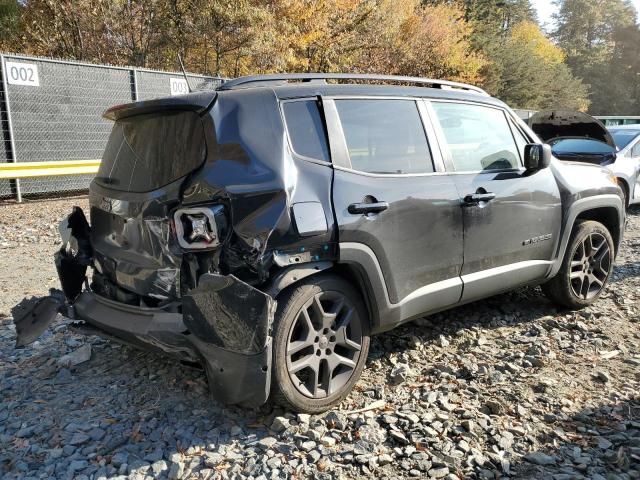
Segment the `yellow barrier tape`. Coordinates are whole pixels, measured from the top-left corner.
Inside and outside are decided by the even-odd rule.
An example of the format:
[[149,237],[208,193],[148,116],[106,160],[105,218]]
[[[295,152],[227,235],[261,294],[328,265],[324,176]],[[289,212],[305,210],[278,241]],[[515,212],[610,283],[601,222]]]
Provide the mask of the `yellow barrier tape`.
[[31,178],[49,176],[93,174],[97,173],[100,164],[100,160],[75,160],[71,161],[37,162],[7,163],[0,163],[0,179],[10,179]]

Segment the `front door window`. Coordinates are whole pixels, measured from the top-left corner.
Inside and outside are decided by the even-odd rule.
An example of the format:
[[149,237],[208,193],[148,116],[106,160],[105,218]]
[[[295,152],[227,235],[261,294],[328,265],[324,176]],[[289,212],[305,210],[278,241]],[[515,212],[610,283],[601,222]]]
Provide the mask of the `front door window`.
[[502,110],[478,105],[438,102],[434,102],[433,107],[448,146],[455,172],[464,172],[487,171],[510,169],[516,169],[520,167],[520,156],[509,124]]

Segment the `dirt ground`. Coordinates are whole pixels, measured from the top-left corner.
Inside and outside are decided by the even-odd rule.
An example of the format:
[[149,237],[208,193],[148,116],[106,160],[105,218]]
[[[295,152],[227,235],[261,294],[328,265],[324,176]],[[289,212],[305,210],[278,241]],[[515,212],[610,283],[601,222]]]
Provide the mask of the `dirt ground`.
[[[58,284],[51,256],[59,244],[57,225],[76,203],[86,209],[85,197],[0,205],[0,478],[257,478],[471,478],[494,478],[627,480],[640,478],[640,208],[630,211],[626,235],[610,285],[597,304],[578,313],[557,309],[535,288],[525,288],[416,321],[373,338],[366,369],[355,390],[339,408],[321,416],[296,415],[268,405],[254,411],[221,405],[209,399],[204,373],[166,358],[74,332],[61,316],[34,345],[16,351],[10,308],[25,296],[40,295]],[[81,350],[90,352],[90,360],[69,368],[63,357]]]

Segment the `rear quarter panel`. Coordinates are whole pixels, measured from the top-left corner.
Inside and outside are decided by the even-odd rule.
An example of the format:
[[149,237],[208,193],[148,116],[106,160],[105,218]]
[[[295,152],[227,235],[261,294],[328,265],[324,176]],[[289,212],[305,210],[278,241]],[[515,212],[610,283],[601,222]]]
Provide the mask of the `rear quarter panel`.
[[[317,163],[295,157],[289,145],[280,110],[279,100],[271,89],[261,88],[220,92],[210,112],[215,127],[215,135],[208,160],[202,169],[193,176],[185,187],[184,204],[193,204],[219,201],[228,206],[233,234],[225,246],[222,260],[231,271],[248,281],[264,281],[270,269],[285,266],[289,261],[302,263],[335,258],[335,232],[331,196],[333,171],[329,163]],[[294,220],[293,209],[294,203],[315,202],[321,204],[326,220],[326,230],[313,235],[305,236],[299,234]],[[258,279],[246,277],[247,270],[258,274]]]

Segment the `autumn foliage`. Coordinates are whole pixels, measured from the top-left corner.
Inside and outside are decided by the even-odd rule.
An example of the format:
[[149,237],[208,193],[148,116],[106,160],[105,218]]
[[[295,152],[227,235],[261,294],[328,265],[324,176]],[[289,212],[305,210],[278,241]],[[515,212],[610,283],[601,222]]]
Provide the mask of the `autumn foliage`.
[[461,7],[454,5],[423,5],[419,0],[232,0],[149,0],[143,1],[73,0],[31,0],[26,2],[21,21],[20,37],[11,49],[39,55],[157,68],[176,68],[176,54],[181,53],[189,70],[225,76],[286,71],[324,71],[379,72],[431,76],[476,82],[480,80],[479,71],[485,62],[481,54],[473,51],[468,38],[472,32]]
[[262,73],[319,71],[370,72],[442,78],[478,84],[515,107],[535,109],[557,107],[602,110],[611,105],[605,90],[594,86],[613,84],[619,101],[617,108],[632,112],[640,102],[638,50],[640,35],[633,10],[625,0],[557,0],[559,11],[556,32],[542,33],[531,0],[79,0],[0,0],[0,48],[6,51],[111,64],[175,70],[179,53],[189,71],[228,77]]

